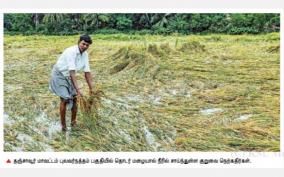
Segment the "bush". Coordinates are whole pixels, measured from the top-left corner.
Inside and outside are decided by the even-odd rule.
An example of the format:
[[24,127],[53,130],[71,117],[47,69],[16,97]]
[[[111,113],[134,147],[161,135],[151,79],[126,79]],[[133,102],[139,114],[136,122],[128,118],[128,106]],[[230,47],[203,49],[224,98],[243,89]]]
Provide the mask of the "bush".
[[141,35],[153,34],[153,31],[148,29],[142,29],[144,30],[136,31],[135,30],[135,34],[140,35]]
[[116,29],[99,29],[94,32],[96,34],[115,34],[120,33],[120,31]]
[[251,27],[233,27],[226,33],[231,34],[259,34],[257,33],[261,32],[256,29]]
[[153,34],[169,34],[172,32],[170,30],[164,27],[154,26],[153,29]]
[[127,30],[132,28],[132,20],[128,18],[125,16],[120,16],[116,18],[118,19],[117,20],[116,25],[119,31],[120,30]]

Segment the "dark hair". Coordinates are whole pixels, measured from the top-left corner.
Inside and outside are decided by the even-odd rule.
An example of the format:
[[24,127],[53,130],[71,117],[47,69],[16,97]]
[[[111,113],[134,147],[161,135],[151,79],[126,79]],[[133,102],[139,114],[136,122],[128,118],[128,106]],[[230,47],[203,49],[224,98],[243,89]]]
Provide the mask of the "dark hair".
[[90,36],[85,34],[83,35],[81,35],[78,42],[79,43],[83,40],[88,43],[91,44],[92,44],[92,40]]

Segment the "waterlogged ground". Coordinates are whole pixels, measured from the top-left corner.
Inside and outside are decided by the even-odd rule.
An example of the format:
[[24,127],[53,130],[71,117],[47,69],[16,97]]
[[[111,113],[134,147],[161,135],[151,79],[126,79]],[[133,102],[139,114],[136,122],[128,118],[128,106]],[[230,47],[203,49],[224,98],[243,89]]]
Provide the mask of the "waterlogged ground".
[[[65,134],[61,133],[59,118],[59,99],[48,91],[48,83],[52,66],[56,61],[58,56],[66,48],[76,43],[78,36],[4,36],[4,129],[5,151],[279,151],[280,139],[280,83],[279,79],[280,61],[280,38],[278,33],[252,36],[245,35],[235,36],[224,35],[180,36],[97,35],[92,36],[94,42],[89,50],[90,62],[92,69],[93,78],[96,88],[104,92],[98,111],[98,117],[84,117],[83,113],[78,114],[79,128],[70,130]],[[78,73],[80,85],[85,89],[86,96],[88,92],[82,73]],[[70,125],[70,112],[66,117]],[[96,121],[87,121],[91,119]]]

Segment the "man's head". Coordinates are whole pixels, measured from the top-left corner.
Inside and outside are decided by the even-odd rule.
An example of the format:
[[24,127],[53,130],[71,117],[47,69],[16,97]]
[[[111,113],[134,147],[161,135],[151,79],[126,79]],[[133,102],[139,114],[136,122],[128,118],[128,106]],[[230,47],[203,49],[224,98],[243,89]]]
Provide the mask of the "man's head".
[[87,50],[90,44],[92,44],[92,40],[90,36],[88,35],[81,35],[79,39],[78,44],[81,54],[82,53]]

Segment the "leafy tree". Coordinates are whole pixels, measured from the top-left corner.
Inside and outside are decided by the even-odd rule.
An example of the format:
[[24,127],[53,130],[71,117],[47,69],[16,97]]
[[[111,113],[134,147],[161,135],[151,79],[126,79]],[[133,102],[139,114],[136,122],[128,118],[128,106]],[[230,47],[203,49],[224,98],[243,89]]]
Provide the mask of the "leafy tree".
[[45,24],[47,29],[49,33],[56,32],[60,32],[58,31],[62,30],[62,23],[63,23],[66,16],[65,14],[55,13],[53,14],[45,14],[43,18],[43,23]]
[[32,31],[33,29],[32,14],[5,14],[4,18],[8,18],[6,20],[6,26],[8,23],[11,27],[10,30],[12,31],[21,32],[28,31]]
[[189,14],[178,14],[169,19],[169,24],[168,24],[169,26],[168,27],[171,32],[187,34],[189,27],[190,22],[189,19]]
[[132,21],[130,17],[124,14],[122,15],[118,15],[116,19],[116,26],[118,30],[120,30],[124,31],[132,28]]

